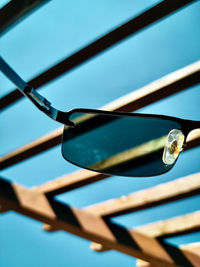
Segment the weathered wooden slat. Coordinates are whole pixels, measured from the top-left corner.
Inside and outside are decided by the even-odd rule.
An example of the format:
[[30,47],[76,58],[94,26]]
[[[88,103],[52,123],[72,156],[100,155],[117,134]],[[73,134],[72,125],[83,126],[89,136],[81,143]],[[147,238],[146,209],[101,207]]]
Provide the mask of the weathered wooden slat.
[[135,230],[139,231],[144,234],[155,238],[160,237],[164,238],[169,237],[177,236],[185,234],[192,233],[199,231],[200,231],[200,211],[197,211],[192,213],[181,216],[175,217],[167,220],[155,222],[153,223],[137,227]]
[[85,208],[83,209],[96,215],[107,217],[112,217],[118,215],[125,214],[132,211],[136,211],[156,206],[194,195],[199,194],[200,192],[200,172],[192,175],[177,179],[173,181],[161,184],[157,186],[139,191],[126,196],[122,196],[121,198],[117,199],[113,199],[100,203]]
[[[116,100],[101,108],[102,109],[107,110],[124,111],[131,112],[171,95],[175,93],[183,90],[199,82],[200,82],[200,60],[194,63],[170,74],[144,87],[126,95]],[[22,147],[0,158],[0,169],[8,167],[19,162],[53,147],[57,145],[61,142],[62,130],[63,129],[59,129]]]
[[4,156],[0,157],[0,169],[3,169],[23,160],[33,156],[40,153],[61,143],[62,132],[62,128],[60,128],[26,145],[15,150]]
[[[170,14],[178,9],[195,1],[196,0],[173,0],[173,4],[170,0],[166,0],[159,3],[151,8],[140,14],[126,23],[117,28],[91,43],[87,46],[71,55],[49,69],[45,71],[28,82],[30,85],[36,89],[51,81],[64,73],[71,70],[75,67],[83,63],[89,59],[122,40],[148,26],[162,18]],[[1,109],[5,108],[23,96],[17,89],[8,94],[0,100],[0,105]],[[1,26],[2,25],[6,24],[6,20],[8,20],[6,11],[5,14],[2,18]],[[14,2],[18,2],[17,9],[22,1],[11,1]],[[29,0],[29,1],[34,3],[39,1]],[[16,9],[13,15],[15,19],[16,13]]]
[[103,174],[86,170],[81,170],[64,176],[55,180],[49,182],[37,187],[33,188],[34,191],[37,191],[51,196],[63,193],[83,186],[86,185],[99,181],[108,177],[110,176]]
[[16,184],[12,184],[5,180],[0,179],[0,204],[7,209],[13,210],[37,220],[50,225],[55,228],[57,228],[104,245],[104,246],[144,260],[156,264],[162,264],[159,266],[178,266],[184,263],[188,263],[186,257],[175,247],[148,236],[146,236],[138,232],[131,231],[111,222],[107,221],[100,217],[78,209],[65,205],[58,201],[47,197],[43,193],[35,192],[22,186]]
[[39,0],[41,1],[35,0],[11,0],[13,1],[9,1],[0,11],[0,34],[2,34],[12,26],[16,23],[23,19],[23,18],[31,12],[33,11],[40,6],[44,4],[48,0]]

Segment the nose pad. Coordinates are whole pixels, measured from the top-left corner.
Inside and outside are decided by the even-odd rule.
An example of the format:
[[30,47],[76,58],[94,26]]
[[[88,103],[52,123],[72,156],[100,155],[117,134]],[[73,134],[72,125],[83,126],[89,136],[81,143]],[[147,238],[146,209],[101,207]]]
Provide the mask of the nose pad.
[[167,138],[167,143],[166,143],[164,148],[163,155],[162,159],[165,164],[169,165],[173,164],[176,160],[179,154],[183,149],[183,148],[185,137],[182,131],[177,129],[174,129],[170,131]]

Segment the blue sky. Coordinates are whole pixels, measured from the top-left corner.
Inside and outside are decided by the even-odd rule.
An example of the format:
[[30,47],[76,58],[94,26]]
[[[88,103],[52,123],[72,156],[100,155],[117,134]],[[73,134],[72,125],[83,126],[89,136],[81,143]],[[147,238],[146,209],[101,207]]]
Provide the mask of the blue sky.
[[[80,66],[41,88],[40,92],[52,102],[58,109],[67,110],[78,107],[93,108],[98,108],[119,97],[135,90],[171,72],[199,60],[200,56],[200,4],[198,1],[181,10],[158,23],[123,41]],[[152,0],[134,1],[111,0],[95,1],[70,1],[58,0],[49,2],[32,14],[2,37],[0,43],[1,54],[18,73],[27,81],[60,60],[146,9],[159,1]],[[42,231],[42,224],[24,216],[10,212],[0,216],[0,267],[27,266],[76,266],[134,266],[135,259],[117,252],[112,251],[99,254],[94,252],[89,249],[90,242],[67,233],[59,232],[51,234]],[[182,154],[173,170],[168,173],[158,177],[141,179],[135,178],[114,177],[61,195],[56,198],[74,206],[83,207],[94,203],[126,194],[199,171],[199,157],[200,147]],[[52,121],[39,111],[26,99],[22,99],[1,113],[0,121],[1,129],[0,150],[1,156],[58,128],[60,125]],[[2,173],[6,178],[29,187],[41,184],[79,169],[64,160],[60,154],[60,145],[41,154],[6,169]],[[199,108],[200,104],[200,84],[176,95],[143,108],[139,112],[163,114],[196,120],[200,120]],[[196,196],[189,199],[140,212],[113,218],[114,221],[126,226],[131,227],[195,211],[199,209],[200,196]],[[200,234],[192,234],[181,238],[172,238],[168,240],[176,245],[200,240]],[[11,91],[15,87],[0,73],[0,97]]]

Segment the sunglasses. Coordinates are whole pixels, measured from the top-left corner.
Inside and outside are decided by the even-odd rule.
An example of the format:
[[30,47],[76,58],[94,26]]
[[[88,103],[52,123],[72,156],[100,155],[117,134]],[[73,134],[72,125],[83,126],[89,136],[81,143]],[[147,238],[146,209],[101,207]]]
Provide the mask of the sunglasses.
[[77,166],[90,170],[111,175],[137,177],[145,177],[159,175],[168,172],[175,164],[180,153],[186,145],[186,140],[188,135],[191,131],[200,127],[200,121],[195,121],[182,119],[169,116],[159,115],[130,113],[116,112],[88,109],[74,109],[68,112],[63,112],[52,107],[50,102],[22,80],[14,70],[0,57],[0,69],[17,87],[23,94],[27,97],[44,113],[52,119],[64,125],[62,140],[62,156],[69,162]]

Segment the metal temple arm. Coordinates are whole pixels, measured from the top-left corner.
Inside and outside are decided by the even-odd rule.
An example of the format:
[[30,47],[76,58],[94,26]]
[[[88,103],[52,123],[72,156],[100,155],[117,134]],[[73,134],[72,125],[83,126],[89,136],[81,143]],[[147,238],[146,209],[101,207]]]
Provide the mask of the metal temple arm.
[[51,106],[51,104],[46,98],[41,95],[24,81],[9,65],[5,62],[1,56],[0,57],[0,69],[7,77],[9,79],[16,85],[19,90],[35,104],[35,106],[42,111],[48,116],[52,119],[58,122],[65,124],[71,125],[70,121],[68,120],[65,112],[60,111],[55,108]]

